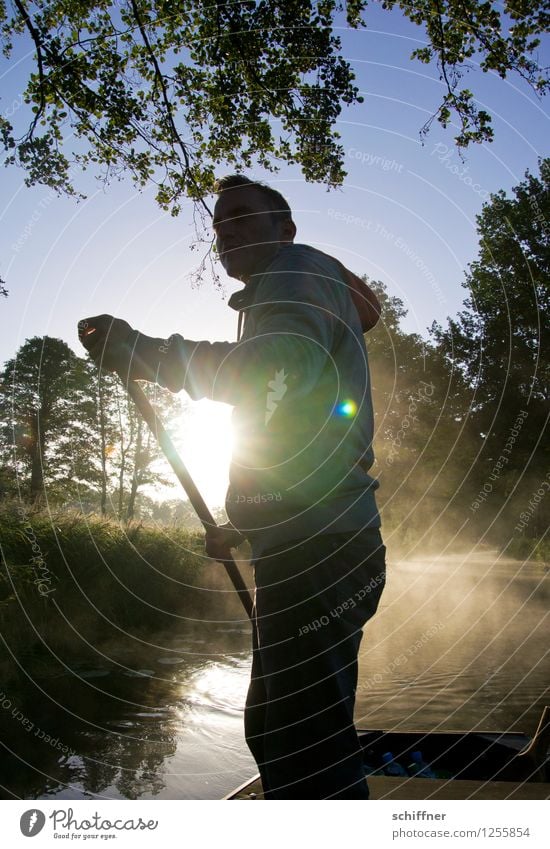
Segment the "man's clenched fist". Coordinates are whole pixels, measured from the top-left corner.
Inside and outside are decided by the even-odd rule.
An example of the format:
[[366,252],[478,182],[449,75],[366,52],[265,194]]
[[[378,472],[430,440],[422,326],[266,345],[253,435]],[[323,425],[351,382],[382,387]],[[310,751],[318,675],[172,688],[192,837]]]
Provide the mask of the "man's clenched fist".
[[129,369],[136,332],[127,322],[109,315],[101,315],[80,320],[78,324],[79,339],[97,365],[103,370],[125,373]]

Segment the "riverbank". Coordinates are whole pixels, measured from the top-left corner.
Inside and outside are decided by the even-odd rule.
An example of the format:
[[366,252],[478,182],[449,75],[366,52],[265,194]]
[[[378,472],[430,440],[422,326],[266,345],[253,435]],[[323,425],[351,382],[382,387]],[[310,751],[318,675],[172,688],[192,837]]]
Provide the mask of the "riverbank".
[[[58,656],[69,662],[76,660],[84,662],[103,646],[115,642],[121,647],[148,633],[168,632],[177,634],[182,625],[243,621],[242,609],[222,567],[204,556],[203,534],[177,527],[142,523],[125,524],[93,515],[62,511],[48,513],[17,502],[4,502],[0,507],[0,673],[5,681],[20,675],[18,662],[38,667]],[[550,555],[548,544],[522,538],[506,547],[506,555],[547,572]],[[252,580],[247,563],[241,563],[241,568],[250,587]]]
[[535,562],[550,568],[550,539],[544,539],[539,540],[526,537],[520,536],[512,538],[503,550],[508,556],[518,560],[523,560],[529,562]]
[[0,547],[2,559],[0,573],[0,672],[9,677],[17,674],[17,660],[40,662],[58,654],[65,658],[86,657],[102,644],[130,640],[143,633],[177,629],[182,622],[223,622],[243,619],[242,610],[221,565],[213,563],[204,556],[203,535],[178,528],[133,523],[127,526],[109,519],[75,513],[49,513],[12,502],[0,507]]

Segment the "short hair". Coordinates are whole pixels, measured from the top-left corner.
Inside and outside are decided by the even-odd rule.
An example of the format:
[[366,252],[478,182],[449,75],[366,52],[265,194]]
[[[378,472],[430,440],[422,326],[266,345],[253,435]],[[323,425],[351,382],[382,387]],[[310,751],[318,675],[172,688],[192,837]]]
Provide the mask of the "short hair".
[[253,187],[259,190],[269,203],[270,207],[276,215],[287,219],[292,220],[292,213],[289,205],[287,201],[281,193],[261,181],[252,180],[241,174],[230,174],[216,180],[214,187],[214,193],[218,195],[227,190],[243,187]]

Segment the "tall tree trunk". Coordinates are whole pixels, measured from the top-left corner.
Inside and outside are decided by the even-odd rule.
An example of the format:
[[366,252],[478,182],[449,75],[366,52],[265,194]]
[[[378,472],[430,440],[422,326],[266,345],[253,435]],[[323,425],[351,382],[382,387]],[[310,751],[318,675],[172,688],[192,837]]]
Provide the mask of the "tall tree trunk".
[[120,401],[120,396],[117,391],[118,410],[119,416],[120,440],[120,466],[119,473],[118,496],[118,518],[122,520],[123,514],[124,477],[125,475],[126,463],[127,447],[124,438],[124,429]]
[[101,495],[100,508],[102,517],[106,515],[107,493],[106,443],[105,420],[105,412],[103,382],[99,376],[98,381],[98,398],[100,425],[101,470],[102,471],[101,484]]
[[136,496],[140,482],[140,477],[141,467],[143,459],[142,455],[143,429],[143,420],[138,417],[136,444],[134,456],[133,472],[126,516],[128,522],[134,518],[135,512],[135,504]]
[[128,456],[134,439],[135,431],[135,412],[126,398],[126,403],[128,422],[128,438],[125,442],[125,431],[120,399],[120,395],[117,392],[120,434],[120,466],[119,477],[118,500],[118,518],[122,520],[124,516],[124,481]]
[[44,448],[43,439],[43,432],[41,428],[40,417],[40,411],[36,410],[31,417],[31,469],[30,492],[30,499],[32,503],[38,501],[42,498],[44,490],[43,467],[43,452]]

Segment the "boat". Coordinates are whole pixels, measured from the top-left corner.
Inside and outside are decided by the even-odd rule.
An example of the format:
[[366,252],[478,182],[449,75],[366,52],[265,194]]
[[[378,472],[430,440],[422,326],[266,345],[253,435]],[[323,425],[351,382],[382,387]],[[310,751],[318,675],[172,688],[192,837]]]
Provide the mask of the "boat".
[[[432,799],[550,799],[550,706],[545,706],[534,736],[513,732],[455,731],[454,732],[359,730],[358,734],[363,750],[371,799],[427,800]],[[225,796],[226,800],[263,800],[260,776],[256,775]],[[384,774],[384,770],[405,773],[397,776]],[[388,761],[394,768],[388,770]]]

